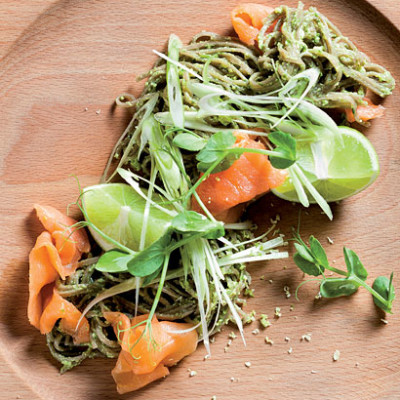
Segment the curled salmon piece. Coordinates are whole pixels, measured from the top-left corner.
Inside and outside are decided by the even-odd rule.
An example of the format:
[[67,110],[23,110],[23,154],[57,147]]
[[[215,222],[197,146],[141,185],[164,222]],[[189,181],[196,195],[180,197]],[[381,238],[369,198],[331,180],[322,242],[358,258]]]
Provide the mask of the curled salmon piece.
[[[357,116],[362,122],[366,122],[372,119],[378,118],[383,116],[385,108],[380,105],[376,105],[367,97],[363,100],[367,102],[367,105],[359,105],[357,108]],[[352,123],[356,121],[353,111],[350,109],[344,109],[346,116],[348,122]]]
[[86,343],[90,341],[89,330],[89,324],[86,318],[83,318],[79,325],[78,329],[76,329],[82,314],[73,304],[62,297],[60,295],[55,288],[53,288],[52,295],[45,303],[45,306],[42,314],[40,318],[40,333],[45,334],[50,333],[58,319],[61,319],[60,324],[60,329],[67,334],[73,337],[75,344]]
[[237,6],[231,12],[231,19],[233,27],[239,38],[244,43],[250,45],[255,45],[259,33],[263,25],[263,21],[275,10],[272,8],[264,5],[252,3],[245,3]]
[[[273,188],[281,185],[285,180],[287,176],[287,171],[273,168],[269,160],[267,155],[254,153],[243,153],[227,170],[212,174],[200,184],[196,191],[202,201],[207,208],[216,218],[225,222],[233,222],[234,218],[238,219],[243,208],[237,206],[249,201]],[[235,132],[236,140],[235,147],[258,149],[265,149],[264,144],[251,138],[247,134]],[[203,212],[196,199],[192,197],[192,209],[200,213]],[[234,211],[229,214],[229,210]]]
[[[60,277],[64,279],[75,271],[82,253],[90,251],[90,245],[86,232],[82,229],[76,231],[70,226],[77,224],[75,220],[66,216],[54,208],[49,206],[34,205],[38,216],[46,230],[40,234],[29,256],[29,287],[28,318],[31,324],[44,333],[50,332],[58,319],[62,319],[60,328],[72,336],[77,343],[88,340],[88,323],[85,318],[75,334],[76,323],[75,318],[80,312],[71,303],[64,299],[55,291],[53,283]],[[62,313],[63,308],[72,315],[67,317]],[[57,310],[58,305],[62,311]],[[45,312],[50,305],[51,307]]]
[[46,285],[53,283],[59,275],[58,271],[63,268],[58,252],[52,241],[50,233],[46,231],[40,234],[33,249],[31,251],[29,257],[29,290],[28,313],[29,322],[38,329],[40,329],[40,318],[44,309],[45,295],[43,291]]
[[[76,262],[81,258],[82,253],[88,253],[90,250],[90,245],[85,229],[70,228],[78,222],[50,206],[42,206],[35,203],[34,207],[37,213],[38,218],[46,230],[51,234],[61,259],[63,265],[71,264],[76,266]],[[62,279],[66,278],[60,272]]]
[[143,315],[130,320],[125,314],[105,311],[104,316],[112,325],[121,345],[121,350],[116,367],[112,370],[112,375],[117,385],[117,390],[121,394],[138,389],[169,374],[168,367],[174,365],[186,356],[194,352],[197,346],[198,336],[192,324],[164,321],[160,322],[154,316],[151,323],[151,334],[145,331],[145,321],[149,315]]

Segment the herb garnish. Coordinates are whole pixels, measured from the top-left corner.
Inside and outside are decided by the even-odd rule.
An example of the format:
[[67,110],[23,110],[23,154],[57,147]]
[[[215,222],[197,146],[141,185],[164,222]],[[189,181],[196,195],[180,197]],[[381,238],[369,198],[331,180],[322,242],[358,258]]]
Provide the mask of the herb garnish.
[[[392,306],[395,296],[394,287],[392,283],[393,277],[393,271],[389,279],[383,275],[376,278],[371,288],[366,282],[368,273],[356,253],[346,247],[343,248],[345,262],[347,267],[347,272],[333,267],[329,264],[325,250],[320,243],[314,236],[310,236],[309,241],[310,247],[301,239],[300,235],[296,232],[294,236],[296,252],[293,257],[296,264],[304,273],[314,276],[322,276],[322,278],[310,279],[300,284],[296,291],[296,299],[299,288],[305,283],[311,280],[318,280],[321,282],[320,287],[320,296],[326,298],[332,298],[351,295],[357,291],[359,287],[363,287],[370,292],[373,297],[375,305],[386,312],[392,313]],[[327,278],[324,274],[324,270],[329,270],[343,276],[339,277]]]

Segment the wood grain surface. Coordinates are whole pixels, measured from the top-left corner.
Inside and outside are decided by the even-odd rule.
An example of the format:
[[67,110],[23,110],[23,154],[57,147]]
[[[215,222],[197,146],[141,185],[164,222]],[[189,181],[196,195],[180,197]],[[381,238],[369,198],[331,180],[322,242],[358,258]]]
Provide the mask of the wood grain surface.
[[[103,399],[210,399],[215,395],[218,400],[258,399],[313,400],[327,399],[400,400],[400,317],[399,300],[395,304],[395,315],[387,317],[389,324],[380,322],[384,315],[375,308],[370,295],[362,290],[351,297],[332,300],[314,300],[318,287],[311,283],[300,291],[301,302],[286,298],[283,288],[287,284],[293,293],[303,276],[290,260],[250,266],[256,298],[248,300],[248,309],[273,316],[275,306],[281,307],[283,317],[272,320],[272,326],[258,335],[250,333],[258,327],[256,322],[246,328],[247,348],[238,339],[224,352],[231,327],[226,327],[213,343],[211,360],[203,361],[205,352],[203,346],[173,369],[169,377],[133,394],[118,397],[110,373],[115,361],[98,359],[91,360],[62,376],[47,350],[44,337],[27,323],[28,275],[27,255],[41,229],[32,212],[33,203],[49,204],[62,209],[77,198],[78,188],[72,174],[76,174],[83,186],[97,182],[113,145],[129,119],[123,111],[113,109],[113,100],[119,93],[127,91],[139,94],[143,84],[135,81],[136,76],[150,68],[155,59],[150,49],[163,49],[170,32],[177,33],[185,42],[202,29],[231,34],[229,11],[239,0],[190,1],[186,0],[163,1],[113,0],[106,1],[2,0],[0,4],[0,199],[1,203],[0,278],[0,399],[87,400]],[[380,158],[381,174],[375,184],[360,194],[333,206],[334,222],[329,222],[314,206],[302,214],[302,231],[304,235],[314,233],[327,247],[329,259],[339,265],[343,264],[342,247],[346,245],[358,253],[370,273],[369,283],[378,275],[395,271],[395,286],[400,294],[399,205],[400,185],[399,94],[398,89],[385,101],[386,115],[366,131]],[[387,66],[400,82],[400,13],[396,0],[323,0],[305,3],[315,5],[328,16],[373,59]],[[282,231],[288,233],[297,220],[299,207],[267,195],[251,207],[250,214],[261,228],[268,227],[270,219],[280,214]],[[338,362],[331,361],[334,350],[341,350]],[[301,341],[302,335],[311,333],[311,342]],[[275,341],[272,346],[264,343],[265,335]],[[197,371],[197,375],[189,379],[188,368]],[[327,236],[333,238],[334,244],[328,245]],[[251,361],[251,369],[244,366],[246,361]],[[279,1],[271,0],[270,5],[279,5]]]

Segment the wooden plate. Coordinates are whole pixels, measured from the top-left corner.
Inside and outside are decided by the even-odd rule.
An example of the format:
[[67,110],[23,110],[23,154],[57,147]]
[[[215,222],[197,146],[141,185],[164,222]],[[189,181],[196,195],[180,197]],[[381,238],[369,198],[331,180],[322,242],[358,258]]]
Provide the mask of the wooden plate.
[[[61,1],[53,3],[22,32],[17,28],[50,1],[7,1],[2,5],[2,31],[6,43],[22,33],[7,49],[0,64],[1,172],[0,354],[0,399],[118,399],[110,373],[115,361],[95,359],[62,376],[47,350],[44,337],[28,324],[26,315],[28,272],[27,255],[41,229],[32,212],[33,203],[49,204],[63,209],[78,196],[78,186],[71,174],[76,174],[82,185],[97,183],[111,148],[127,123],[127,115],[113,108],[113,100],[120,92],[129,91],[139,95],[142,85],[134,78],[150,68],[155,59],[150,49],[163,49],[169,34],[173,31],[185,41],[202,29],[231,34],[229,11],[238,1],[127,1]],[[251,266],[256,298],[248,300],[248,308],[273,316],[274,308],[280,306],[283,315],[271,327],[257,335],[252,334],[258,323],[246,328],[247,348],[237,339],[224,354],[230,327],[216,337],[211,360],[203,361],[204,347],[172,369],[169,377],[125,398],[146,399],[210,399],[214,394],[219,399],[400,399],[400,325],[398,307],[387,325],[380,321],[384,316],[374,306],[370,295],[362,290],[350,298],[327,301],[313,299],[318,289],[313,283],[301,290],[301,302],[286,298],[283,288],[287,284],[293,292],[303,276],[290,260]],[[374,185],[362,193],[334,207],[334,221],[330,223],[317,208],[311,208],[302,216],[302,231],[305,236],[314,233],[328,248],[329,258],[342,265],[342,246],[346,245],[357,252],[373,277],[395,271],[395,283],[400,291],[399,241],[400,143],[398,132],[400,103],[397,91],[385,101],[386,117],[376,121],[366,133],[377,149],[381,164],[381,175]],[[400,35],[394,24],[400,23],[397,1],[334,0],[312,2],[375,60],[387,66],[398,80],[400,64]],[[270,218],[280,213],[282,231],[289,233],[292,225],[297,223],[299,207],[280,201],[269,195],[252,207],[251,214],[261,227],[268,227]],[[333,363],[332,356],[337,348],[341,353],[340,359]],[[311,332],[311,342],[301,341],[301,336]],[[264,343],[266,334],[275,342],[273,346]],[[197,371],[197,376],[189,378],[187,368]],[[327,245],[327,236],[334,240],[334,244]],[[244,366],[246,360],[251,362],[251,369]],[[280,5],[275,0],[270,5]]]

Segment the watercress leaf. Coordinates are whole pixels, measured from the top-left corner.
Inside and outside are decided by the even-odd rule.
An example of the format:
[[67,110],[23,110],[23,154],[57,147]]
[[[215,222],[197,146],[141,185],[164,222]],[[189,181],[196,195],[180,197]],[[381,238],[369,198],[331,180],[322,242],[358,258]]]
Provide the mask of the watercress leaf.
[[274,151],[281,154],[281,157],[270,156],[269,159],[273,167],[280,169],[285,169],[289,167],[295,163],[296,159],[296,142],[294,138],[289,134],[279,131],[273,131],[268,136],[269,141],[276,146]]
[[311,251],[313,256],[317,261],[320,266],[324,272],[325,268],[329,268],[329,264],[326,253],[320,242],[313,236],[310,236],[309,240],[310,246]]
[[207,140],[196,135],[188,133],[180,133],[175,136],[173,140],[173,144],[183,149],[190,151],[198,151],[202,149],[206,144]]
[[98,271],[111,273],[124,272],[128,270],[127,264],[133,257],[133,255],[122,251],[117,249],[112,250],[108,251],[101,256],[97,262],[95,268]]
[[191,234],[202,233],[202,237],[209,239],[215,239],[221,237],[225,234],[223,223],[218,221],[212,221],[205,217],[205,216],[194,211],[184,211],[177,215],[171,222],[171,227],[175,232],[183,234]]
[[236,160],[240,157],[241,153],[230,153],[228,150],[236,143],[236,138],[232,132],[228,131],[222,131],[214,134],[208,139],[207,143],[197,155],[196,158],[199,162],[197,166],[200,172],[205,172],[216,162],[220,159],[220,163],[214,168],[213,172],[220,172],[229,168],[233,163]]
[[300,256],[311,263],[314,263],[315,261],[310,251],[306,246],[296,243],[294,243],[294,245],[296,249]]
[[368,276],[368,272],[367,271],[361,262],[359,258],[355,252],[345,247],[343,249],[345,262],[348,270],[349,276],[354,275],[364,281],[366,280]]
[[311,262],[306,259],[299,253],[295,253],[293,257],[294,261],[299,268],[305,273],[309,275],[318,276],[322,274],[322,272],[318,265],[317,265],[313,262]]
[[333,298],[343,296],[348,296],[354,294],[358,290],[359,284],[348,278],[328,278],[323,280],[320,286],[320,293],[322,297],[329,298]]
[[172,239],[172,229],[167,229],[163,236],[156,241],[152,243],[149,247],[137,253],[128,263],[128,271],[134,276],[139,277],[143,277],[151,275],[156,271],[162,267],[164,260],[166,256],[166,252],[168,247],[171,243]]
[[392,304],[395,298],[394,287],[392,283],[393,274],[392,272],[390,280],[384,276],[380,276],[376,278],[373,284],[372,288],[384,298],[388,303],[386,304],[381,301],[374,296],[374,302],[376,306],[380,308],[384,311],[390,313],[392,312]]

